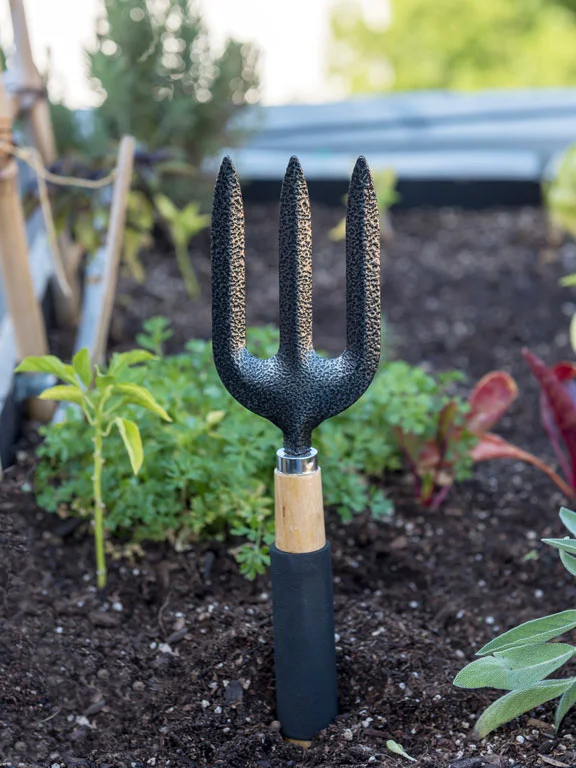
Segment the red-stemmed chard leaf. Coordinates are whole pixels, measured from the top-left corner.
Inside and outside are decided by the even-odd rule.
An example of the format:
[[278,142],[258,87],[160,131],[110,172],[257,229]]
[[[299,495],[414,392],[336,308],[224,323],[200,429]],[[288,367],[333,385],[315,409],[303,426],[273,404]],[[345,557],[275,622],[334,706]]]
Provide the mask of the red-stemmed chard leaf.
[[[562,438],[556,425],[551,407],[544,391],[541,391],[539,400],[540,406],[541,421],[544,429],[548,437],[565,477],[570,478],[572,474],[566,452],[562,446]],[[552,370],[557,379],[561,382],[573,401],[576,401],[576,388],[572,380],[576,374],[576,366],[570,362],[562,362],[555,365]]]
[[473,460],[476,462],[495,459],[503,459],[507,458],[532,464],[546,474],[560,489],[565,495],[569,498],[574,496],[574,490],[550,467],[534,455],[517,447],[495,434],[491,433],[486,433],[480,437],[478,443],[471,449],[470,454]]
[[[570,363],[559,364],[555,369],[548,368],[542,360],[525,348],[522,353],[531,370],[541,387],[541,416],[542,422],[570,486],[574,487],[574,481],[576,474],[576,404],[568,388],[571,384]],[[564,443],[569,459],[567,460],[560,445],[560,437]]]
[[439,414],[436,438],[436,443],[441,452],[445,452],[449,440],[455,436],[458,430],[456,428],[456,421],[458,414],[458,403],[455,401],[450,401],[444,405]]
[[568,361],[563,361],[553,366],[552,371],[560,382],[572,382],[575,377],[576,379],[576,364]]
[[491,429],[500,419],[509,408],[516,398],[518,393],[518,389],[515,381],[508,373],[501,371],[495,371],[487,374],[476,384],[469,398],[470,409],[466,418],[466,428],[469,433],[479,436]]

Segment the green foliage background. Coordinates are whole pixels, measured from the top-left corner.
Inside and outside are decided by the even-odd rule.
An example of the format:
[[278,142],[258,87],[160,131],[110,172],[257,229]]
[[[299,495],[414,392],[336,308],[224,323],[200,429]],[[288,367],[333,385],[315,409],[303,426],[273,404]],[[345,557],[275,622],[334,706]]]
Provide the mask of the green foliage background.
[[256,100],[258,83],[257,70],[258,56],[255,47],[232,40],[227,41],[222,52],[213,52],[197,3],[192,0],[166,0],[162,3],[145,0],[105,0],[105,14],[97,25],[97,50],[87,54],[91,81],[105,98],[96,113],[98,131],[117,141],[125,133],[133,135],[151,151],[167,147],[177,151],[189,163],[197,167],[203,158],[215,152],[226,142],[231,140],[230,120],[247,104]]
[[332,42],[329,57],[330,71],[350,93],[380,92],[384,90],[441,89],[473,90],[477,89],[572,85],[576,84],[576,2],[572,0],[437,0],[391,0],[391,20],[389,25],[371,25],[363,15],[360,5],[352,0],[343,0],[334,9],[331,20]]

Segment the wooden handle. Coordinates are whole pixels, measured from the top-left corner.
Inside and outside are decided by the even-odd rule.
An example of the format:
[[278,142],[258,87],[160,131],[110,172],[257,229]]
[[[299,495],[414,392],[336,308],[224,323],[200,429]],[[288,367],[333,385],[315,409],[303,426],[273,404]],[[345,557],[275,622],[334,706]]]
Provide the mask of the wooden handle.
[[276,533],[275,544],[279,550],[289,553],[309,553],[322,549],[326,543],[322,492],[321,469],[305,474],[284,474],[275,469],[275,519]]

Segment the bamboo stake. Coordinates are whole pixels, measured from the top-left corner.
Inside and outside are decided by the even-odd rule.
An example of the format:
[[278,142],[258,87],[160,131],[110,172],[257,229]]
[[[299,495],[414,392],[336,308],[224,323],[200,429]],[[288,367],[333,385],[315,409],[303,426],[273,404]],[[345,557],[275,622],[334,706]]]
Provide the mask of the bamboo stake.
[[10,8],[15,42],[16,54],[15,58],[18,89],[20,93],[20,110],[25,113],[25,120],[31,143],[39,150],[45,165],[49,165],[55,162],[57,156],[55,139],[51,121],[48,102],[44,94],[45,86],[43,80],[34,63],[23,0],[10,0]]
[[[15,69],[20,111],[23,116],[28,140],[40,153],[44,166],[51,166],[57,158],[57,150],[45,88],[45,84],[34,62],[23,0],[10,0],[10,7],[15,43]],[[72,242],[68,233],[62,233],[58,238],[58,246],[67,280],[72,292],[64,293],[58,280],[51,279],[51,289],[53,293],[56,321],[59,326],[72,327],[76,325],[79,317],[81,292],[78,271],[81,255],[81,248]],[[53,255],[58,259],[58,254]]]
[[[7,307],[12,323],[18,361],[29,355],[43,355],[48,353],[47,337],[40,302],[36,296],[29,261],[25,219],[19,195],[17,166],[15,161],[10,155],[0,152],[0,264]],[[5,141],[11,141],[12,117],[12,110],[0,78],[0,137]],[[36,419],[46,421],[50,419],[54,410],[54,405],[34,398],[29,404],[30,415]]]
[[101,276],[103,294],[101,300],[101,307],[90,352],[93,360],[99,363],[104,363],[108,334],[110,325],[123,240],[128,196],[132,178],[135,141],[132,136],[124,136],[119,147],[116,178],[114,185],[109,226],[105,248],[105,259]]
[[[18,170],[15,160],[5,153],[0,153],[0,263],[2,271],[7,305],[13,324],[19,361],[27,355],[39,355],[46,354],[48,350],[47,339],[40,305],[35,295],[33,282],[29,265],[25,221],[18,190]],[[11,138],[11,113],[4,89],[0,80],[0,137],[8,142]]]

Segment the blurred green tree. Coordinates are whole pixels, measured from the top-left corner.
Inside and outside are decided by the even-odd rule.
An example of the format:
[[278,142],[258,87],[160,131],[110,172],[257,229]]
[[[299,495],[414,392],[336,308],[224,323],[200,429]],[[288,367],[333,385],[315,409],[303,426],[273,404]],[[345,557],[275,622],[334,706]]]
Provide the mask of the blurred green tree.
[[220,53],[213,52],[197,3],[189,0],[104,0],[105,13],[98,23],[96,51],[88,53],[90,77],[104,99],[95,114],[99,130],[115,141],[126,133],[133,135],[151,152],[168,146],[194,167],[198,167],[202,159],[232,141],[230,121],[239,111],[258,97],[257,50],[250,45],[228,40]]
[[332,39],[329,54],[330,71],[350,93],[380,92],[384,90],[439,89],[473,90],[483,88],[576,85],[576,0],[434,0],[391,0],[390,23],[375,24],[366,19],[359,4],[351,0],[343,0],[334,8],[331,18]]

